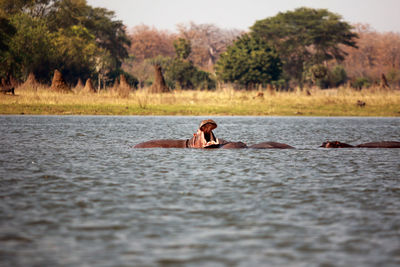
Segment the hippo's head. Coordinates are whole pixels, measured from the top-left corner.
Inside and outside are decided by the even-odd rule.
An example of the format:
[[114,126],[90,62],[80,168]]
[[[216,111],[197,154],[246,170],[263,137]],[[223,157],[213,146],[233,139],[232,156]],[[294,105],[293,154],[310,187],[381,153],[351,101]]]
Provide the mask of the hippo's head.
[[325,141],[327,142],[323,142],[323,144],[319,147],[330,148],[340,148],[353,147],[353,146],[348,144],[337,141]]
[[217,139],[212,131],[213,129],[217,128],[217,126],[216,122],[210,119],[206,120],[204,120],[201,122],[198,130],[188,142],[188,146],[192,148],[214,148],[219,147],[220,144],[218,139]]

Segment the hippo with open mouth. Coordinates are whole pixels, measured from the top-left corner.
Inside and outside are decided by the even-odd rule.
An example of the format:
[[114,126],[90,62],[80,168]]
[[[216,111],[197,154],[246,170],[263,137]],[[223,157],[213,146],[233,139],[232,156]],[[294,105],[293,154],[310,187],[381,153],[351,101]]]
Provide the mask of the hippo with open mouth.
[[153,140],[137,144],[133,148],[210,148],[218,148],[233,149],[246,148],[269,149],[275,148],[278,149],[292,149],[293,147],[286,144],[279,143],[275,142],[265,142],[249,146],[242,142],[230,142],[222,139],[216,138],[213,132],[214,129],[217,128],[217,123],[210,119],[201,121],[199,128],[192,138],[185,140],[173,140],[169,139]]

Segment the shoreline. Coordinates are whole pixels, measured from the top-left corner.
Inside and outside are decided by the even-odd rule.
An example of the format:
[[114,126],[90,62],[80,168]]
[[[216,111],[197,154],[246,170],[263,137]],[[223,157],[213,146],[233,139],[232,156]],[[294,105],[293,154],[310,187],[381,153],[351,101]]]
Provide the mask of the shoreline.
[[192,90],[188,91],[175,91],[163,94],[149,94],[144,90],[137,90],[132,92],[125,98],[106,91],[92,94],[84,93],[62,93],[52,92],[45,88],[35,90],[17,90],[15,95],[0,95],[0,115],[108,115],[127,116],[131,115],[142,116],[258,116],[325,117],[400,117],[400,91],[394,90],[367,90],[357,91],[346,88],[323,90],[316,89],[309,91],[278,92],[262,91],[243,91],[230,89],[211,91]]
[[[296,109],[280,112],[264,112],[259,110],[251,111],[244,110],[240,112],[231,112],[222,108],[220,111],[214,111],[206,112],[197,110],[200,108],[192,109],[188,108],[184,110],[179,108],[175,110],[171,111],[159,106],[149,107],[145,109],[133,106],[123,106],[105,107],[101,106],[83,107],[79,107],[72,105],[33,105],[9,104],[11,105],[0,104],[0,115],[69,115],[80,116],[78,115],[99,116],[252,116],[287,117],[400,117],[400,112],[383,111],[378,107],[379,111],[374,112],[371,110],[349,111],[336,111],[340,108],[333,106],[329,109],[323,111],[312,109],[304,109],[300,112],[295,110]],[[205,110],[210,110],[214,107],[204,107]]]

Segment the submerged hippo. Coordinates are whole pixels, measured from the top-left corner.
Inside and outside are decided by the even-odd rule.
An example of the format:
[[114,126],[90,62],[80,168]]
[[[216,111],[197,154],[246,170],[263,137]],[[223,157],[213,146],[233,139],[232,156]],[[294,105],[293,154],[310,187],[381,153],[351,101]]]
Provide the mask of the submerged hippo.
[[274,142],[265,142],[250,146],[248,146],[242,142],[230,142],[222,139],[216,138],[213,132],[214,129],[217,128],[217,123],[210,119],[201,122],[199,127],[197,131],[191,139],[183,140],[173,140],[169,139],[153,140],[138,144],[133,147],[136,148],[226,148],[224,149],[231,148],[246,148],[269,149],[273,148],[282,149],[290,149],[294,147],[285,144]]
[[394,141],[388,141],[372,142],[360,144],[355,146],[337,141],[325,141],[327,142],[323,142],[323,144],[319,147],[330,148],[400,148],[400,142]]

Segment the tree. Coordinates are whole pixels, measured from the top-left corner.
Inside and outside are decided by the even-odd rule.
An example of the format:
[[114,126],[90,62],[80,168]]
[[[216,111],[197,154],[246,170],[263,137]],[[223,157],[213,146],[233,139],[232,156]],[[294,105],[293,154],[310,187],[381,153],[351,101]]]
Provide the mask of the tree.
[[242,33],[238,30],[230,30],[222,29],[212,24],[196,24],[191,22],[188,24],[178,24],[177,26],[180,37],[188,40],[191,44],[192,50],[190,55],[190,59],[195,65],[205,69],[212,70],[215,63],[218,59],[220,54],[225,51],[228,46]]
[[50,73],[54,68],[55,58],[55,48],[53,43],[51,34],[44,21],[38,18],[34,18],[24,13],[19,13],[11,16],[11,21],[16,30],[16,33],[10,41],[10,51],[4,61],[5,62],[3,66],[7,71],[15,77],[21,79],[26,77],[30,72],[34,72],[39,79],[40,80],[45,79],[49,80],[51,78]]
[[0,18],[0,77],[4,77],[8,75],[7,71],[7,67],[11,64],[10,59],[11,59],[10,52],[10,43],[12,39],[12,38],[16,33],[16,29],[8,19],[1,17]]
[[[0,48],[4,42],[9,49],[5,53],[5,46],[0,52],[1,61],[0,74],[9,73],[18,78],[23,79],[29,72],[33,72],[40,80],[50,81],[50,74],[55,68],[59,68],[66,76],[68,82],[76,82],[77,76],[82,76],[86,78],[90,76],[104,76],[105,73],[118,72],[124,59],[128,57],[127,47],[131,44],[125,32],[125,27],[122,22],[114,19],[114,12],[101,8],[94,8],[88,5],[86,0],[0,0],[0,17],[4,17],[16,31],[12,36],[4,33],[9,32],[2,20],[0,33],[1,37]],[[10,36],[10,41],[5,37]]]
[[158,57],[173,57],[175,53],[173,41],[176,37],[175,35],[167,31],[160,31],[153,27],[149,27],[145,25],[139,25],[130,30],[129,39],[130,37],[131,45],[128,51],[130,55],[128,59],[124,61],[123,68],[134,75],[138,78],[140,87],[143,87],[147,84],[151,83],[152,78],[155,78],[155,74],[152,60]]
[[1,17],[0,18],[0,53],[2,53],[9,50],[9,43],[12,37],[16,32],[16,30],[14,26],[12,25],[8,19]]
[[75,80],[79,77],[86,79],[90,77],[92,73],[96,71],[96,57],[100,52],[101,49],[96,45],[95,36],[91,34],[87,28],[79,25],[75,25],[65,29],[62,28],[57,32],[53,34],[53,40],[56,49],[59,68],[63,73],[65,78],[70,81]]
[[130,45],[130,41],[126,33],[126,29],[122,22],[118,20],[114,20],[115,13],[104,8],[94,8],[86,4],[86,0],[57,0],[51,7],[49,13],[46,17],[50,29],[54,31],[60,28],[67,29],[74,25],[81,25],[88,29],[89,32],[95,36],[95,39],[99,47],[108,51],[115,62],[115,65],[119,68],[125,58],[128,58],[128,51],[127,49]]
[[209,73],[202,71],[195,67],[192,61],[188,59],[191,52],[191,44],[188,40],[181,38],[174,41],[174,46],[176,51],[176,55],[175,59],[166,62],[166,74],[167,80],[175,84],[178,88],[185,89],[191,89],[195,88],[206,89],[210,89],[215,88],[215,82],[210,78]]
[[177,57],[182,60],[186,60],[191,52],[191,46],[190,41],[187,40],[183,38],[180,38],[176,40],[173,42]]
[[129,54],[133,57],[135,62],[140,63],[145,60],[157,57],[157,56],[172,57],[175,55],[175,52],[173,44],[173,40],[176,38],[174,34],[172,34],[167,31],[160,31],[154,28],[149,27],[144,25],[140,25],[133,28],[129,36],[131,43],[129,50]]
[[218,77],[225,82],[233,82],[244,86],[249,89],[261,84],[265,85],[266,84],[278,81],[281,74],[281,62],[279,57],[275,50],[262,39],[252,37],[246,34],[240,38],[222,54],[216,64],[217,74]]
[[125,61],[123,65],[123,69],[134,75],[138,80],[138,84],[140,88],[143,88],[146,84],[150,82],[149,79],[154,73],[152,64],[147,60],[140,62],[135,61],[135,57],[130,57],[129,59]]
[[169,63],[166,69],[166,77],[169,81],[173,81],[179,89],[190,89],[194,87],[194,85],[192,81],[192,79],[194,75],[197,70],[194,66],[190,61],[182,60],[178,58]]
[[358,49],[347,47],[344,48],[348,55],[344,61],[343,64],[349,76],[354,81],[358,78],[363,78],[368,80],[371,82],[377,82],[381,79],[382,73],[385,73],[389,83],[394,87],[400,86],[400,33],[386,32],[388,33],[380,33],[373,30],[368,24],[356,24],[355,29],[360,38],[357,43]]
[[36,17],[43,18],[48,12],[52,5],[56,0],[0,0],[0,9],[2,10],[7,14],[14,15],[18,13],[23,13],[27,14],[32,17]]
[[284,72],[292,79],[296,81],[302,86],[305,72],[314,65],[324,65],[328,61],[333,59],[341,61],[345,58],[346,54],[340,45],[356,47],[356,42],[357,34],[353,33],[351,25],[343,21],[340,15],[332,13],[325,9],[315,9],[302,7],[295,10],[284,13],[280,13],[273,17],[258,21],[251,27],[251,35],[255,37],[263,39],[272,45],[278,52],[282,59]]

